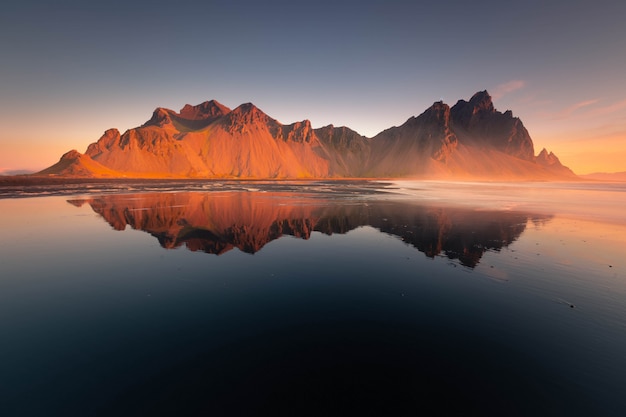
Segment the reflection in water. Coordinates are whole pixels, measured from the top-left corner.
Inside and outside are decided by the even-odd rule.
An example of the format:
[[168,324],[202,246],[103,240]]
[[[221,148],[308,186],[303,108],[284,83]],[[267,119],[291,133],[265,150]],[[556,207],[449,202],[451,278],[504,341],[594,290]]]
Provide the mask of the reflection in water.
[[110,195],[87,199],[68,201],[77,206],[87,203],[116,230],[124,230],[128,224],[134,229],[144,231],[156,237],[164,248],[176,248],[184,245],[189,249],[218,255],[235,248],[247,253],[256,253],[268,243],[285,235],[308,239],[314,230],[325,234],[344,233],[362,226],[371,226],[383,232],[400,238],[431,258],[443,254],[451,259],[457,259],[464,265],[472,268],[476,266],[484,253],[489,250],[499,250],[515,241],[524,231],[529,220],[536,223],[548,221],[550,216],[508,211],[478,211],[464,208],[418,205],[404,201],[344,198],[325,199],[315,195],[269,192],[231,192],[219,193],[183,192],[122,195]]
[[[383,416],[624,416],[626,376],[626,295],[626,222],[595,222],[586,215],[566,216],[557,208],[540,205],[548,192],[536,194],[527,187],[507,193],[465,184],[438,189],[439,183],[411,188],[408,195],[354,191],[357,185],[293,186],[280,182],[273,186],[255,185],[258,191],[228,188],[205,190],[142,190],[124,195],[83,194],[67,204],[68,197],[0,199],[0,357],[0,415],[5,416],[156,416],[160,415]],[[153,236],[166,248],[186,248],[220,254],[235,248],[222,257],[160,248]],[[566,199],[597,202],[597,196],[582,189]],[[600,207],[624,207],[626,196],[610,204],[604,199]],[[451,268],[445,256],[456,259],[469,267]],[[504,207],[531,207],[512,212]],[[553,218],[529,213],[553,213]]]

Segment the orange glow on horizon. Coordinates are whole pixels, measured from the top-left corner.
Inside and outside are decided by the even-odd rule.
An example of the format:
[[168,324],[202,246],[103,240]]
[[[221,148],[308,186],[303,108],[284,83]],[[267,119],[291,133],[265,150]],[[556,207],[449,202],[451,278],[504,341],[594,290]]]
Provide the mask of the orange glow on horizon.
[[[528,105],[530,109],[542,107],[536,103],[502,103],[502,109],[512,107],[515,115],[521,117],[533,140],[536,154],[544,147],[555,154],[563,164],[579,175],[597,172],[626,172],[626,132],[620,124],[621,120],[617,113],[626,105],[626,101],[616,101],[610,104],[596,99],[579,101],[560,111],[569,114],[565,121],[548,118],[531,119],[537,112],[515,112],[518,107],[522,110]],[[0,173],[9,170],[23,170],[40,171],[57,163],[63,154],[73,149],[84,153],[89,145],[99,139],[107,128],[116,127],[122,132],[129,128],[140,126],[145,118],[113,114],[108,115],[99,121],[87,118],[79,122],[69,124],[53,125],[58,120],[48,116],[40,123],[32,123],[20,116],[13,119],[11,123],[4,128],[0,142]],[[524,87],[524,82],[519,80],[507,83],[494,90],[496,94],[504,94]],[[400,125],[403,120],[391,120],[388,125]],[[360,132],[360,126],[351,126],[355,131]],[[599,116],[607,116],[606,120],[598,120]],[[590,127],[588,123],[598,124],[596,128]],[[580,114],[584,110],[588,113]]]
[[617,135],[615,136],[609,136],[584,139],[571,138],[555,143],[550,150],[556,154],[564,165],[568,166],[577,174],[581,175],[600,172],[621,172],[626,171],[626,136]]

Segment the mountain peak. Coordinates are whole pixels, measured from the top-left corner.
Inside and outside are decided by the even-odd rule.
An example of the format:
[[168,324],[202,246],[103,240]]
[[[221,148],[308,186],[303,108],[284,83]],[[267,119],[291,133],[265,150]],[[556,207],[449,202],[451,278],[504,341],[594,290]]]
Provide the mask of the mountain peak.
[[82,155],[81,153],[74,149],[67,152],[61,156],[60,161],[70,161],[79,159]]
[[510,155],[529,161],[534,161],[534,149],[532,141],[526,129],[518,118],[514,118],[511,111],[503,113],[495,109],[491,97],[487,91],[483,90],[474,94],[469,101],[459,100],[451,109],[451,119],[454,129],[460,133],[460,139],[495,147],[497,149]]
[[469,102],[470,105],[477,109],[483,110],[491,112],[495,111],[492,100],[492,98],[487,91],[488,90],[484,90],[476,93],[472,96]]
[[264,114],[259,108],[252,103],[251,102],[247,102],[242,104],[233,110],[233,112],[236,112],[241,114],[250,113],[262,113]]
[[233,110],[228,114],[232,126],[238,126],[246,124],[265,123],[270,122],[271,118],[252,103],[244,103],[239,106]]
[[[447,125],[449,120],[450,108],[447,104],[442,101],[437,101],[417,116],[411,116],[401,127],[420,125],[426,122],[432,122],[436,125]],[[392,130],[396,128],[392,126]]]
[[72,177],[115,177],[120,175],[119,173],[100,164],[95,161],[87,155],[82,154],[76,150],[71,150],[64,154],[57,163],[46,169],[38,173],[38,175],[58,175]]
[[115,128],[110,129],[106,130],[99,140],[89,145],[85,153],[87,155],[92,158],[97,156],[102,153],[105,152],[120,141],[120,134],[119,130]]
[[167,124],[171,124],[172,122],[171,118],[172,110],[166,109],[161,107],[157,107],[154,111],[152,116],[150,120],[145,123],[142,127],[151,126],[157,126],[162,127]]
[[545,147],[544,147],[538,155],[537,154],[536,161],[539,163],[543,165],[560,165],[560,161],[556,155],[555,156],[553,152],[548,152]]
[[457,119],[467,123],[473,118],[477,116],[479,117],[483,117],[496,113],[491,97],[487,91],[483,90],[476,93],[472,96],[469,102],[462,99],[458,100],[456,104],[451,109],[454,115],[458,115]]
[[210,100],[194,106],[187,104],[181,109],[179,114],[182,118],[190,120],[201,120],[219,117],[228,114],[231,110],[215,100]]
[[300,122],[296,122],[290,125],[286,125],[282,126],[282,136],[283,140],[295,142],[300,143],[309,143],[313,140],[314,136],[314,132],[311,123],[308,119],[306,119]]
[[433,103],[430,108],[427,109],[426,112],[431,112],[442,113],[449,112],[450,108],[447,104],[440,100]]
[[561,164],[559,158],[552,152],[548,152],[544,147],[539,154],[535,158],[535,162],[539,165],[545,168],[554,173],[558,173],[559,175],[564,177],[575,178],[576,176],[573,171],[567,167]]

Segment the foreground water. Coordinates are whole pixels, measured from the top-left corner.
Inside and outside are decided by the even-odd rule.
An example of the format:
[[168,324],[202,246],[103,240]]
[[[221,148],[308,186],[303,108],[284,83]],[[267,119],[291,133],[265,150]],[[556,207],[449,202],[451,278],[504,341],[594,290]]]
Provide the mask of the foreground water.
[[411,182],[386,183],[345,182],[317,183],[176,183],[119,185],[73,189],[47,189],[29,198],[0,198],[0,416],[137,415],[341,415],[622,416],[626,414],[626,228],[626,187],[619,184],[510,184]]

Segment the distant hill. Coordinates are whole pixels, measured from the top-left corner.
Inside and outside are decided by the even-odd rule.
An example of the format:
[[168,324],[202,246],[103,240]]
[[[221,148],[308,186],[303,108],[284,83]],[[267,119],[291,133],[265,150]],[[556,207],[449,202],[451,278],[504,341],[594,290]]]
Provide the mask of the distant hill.
[[33,170],[23,169],[12,169],[7,170],[4,170],[0,171],[0,176],[8,176],[25,175],[32,174],[36,171]]
[[513,117],[510,111],[503,113],[496,110],[486,90],[474,95],[469,101],[460,100],[452,107],[438,101],[418,116],[409,118],[402,126],[387,129],[372,138],[368,138],[347,127],[326,126],[315,130],[308,119],[285,126],[250,103],[243,104],[232,110],[213,99],[196,106],[186,105],[178,112],[158,107],[150,119],[142,126],[128,130],[122,134],[116,129],[107,130],[99,140],[89,146],[84,154],[74,151],[67,152],[58,163],[37,174],[41,175],[97,177],[172,178],[230,178],[261,179],[371,177],[411,177],[453,179],[517,179],[548,180],[577,178],[570,169],[562,165],[555,155],[544,150],[535,156],[533,142],[520,119]]
[[119,177],[124,175],[119,172],[106,167],[95,161],[87,155],[80,154],[77,150],[72,150],[63,155],[57,163],[37,174],[42,175],[53,175],[77,177],[96,177],[100,178],[107,177]]
[[626,182],[626,171],[621,172],[607,173],[600,172],[582,175],[579,176],[584,179],[596,180],[607,181]]

